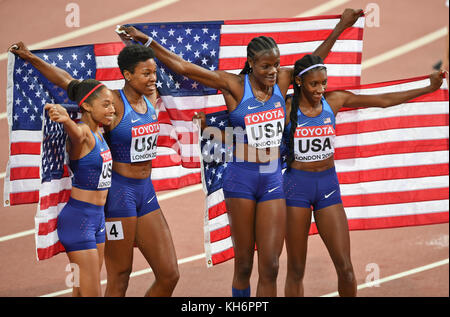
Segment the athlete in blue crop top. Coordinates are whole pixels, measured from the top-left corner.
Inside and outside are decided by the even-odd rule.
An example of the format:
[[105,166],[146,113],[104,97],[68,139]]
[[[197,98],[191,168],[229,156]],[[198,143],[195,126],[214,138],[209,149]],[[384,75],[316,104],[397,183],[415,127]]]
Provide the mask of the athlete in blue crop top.
[[288,262],[288,270],[286,278],[285,296],[303,296],[303,279],[305,266],[308,236],[313,209],[316,226],[330,254],[338,276],[338,291],[341,296],[356,296],[356,282],[350,256],[350,243],[347,220],[341,197],[338,179],[334,165],[335,116],[342,107],[387,107],[399,104],[440,88],[442,81],[442,74],[436,73],[430,76],[431,82],[429,87],[404,92],[376,95],[358,95],[345,91],[336,91],[326,92],[327,82],[327,72],[322,60],[319,56],[307,55],[295,63],[295,71],[294,96],[288,99],[286,105],[290,117],[284,137],[288,147],[288,167],[283,176],[287,210],[287,222],[286,243]]
[[[254,38],[247,47],[247,61],[243,72],[239,75],[219,70],[212,71],[186,61],[179,56],[159,45],[154,39],[132,27],[121,26],[121,30],[125,31],[126,35],[125,39],[133,39],[150,46],[154,51],[157,58],[169,68],[204,85],[221,91],[228,109],[238,142],[234,153],[236,160],[227,166],[224,176],[224,193],[231,220],[231,228],[234,250],[235,269],[232,286],[232,296],[250,296],[250,279],[253,263],[255,242],[258,246],[258,259],[259,277],[256,296],[276,296],[276,280],[278,272],[278,261],[284,241],[286,208],[282,186],[279,149],[286,116],[284,98],[293,78],[293,69],[280,67],[280,54],[274,39],[263,36]],[[325,58],[338,36],[346,28],[354,24],[363,11],[347,10],[331,36],[314,52]],[[201,118],[205,115],[200,113],[197,117]]]
[[[95,141],[95,146],[87,155],[82,157],[82,158],[70,160],[70,167],[73,173],[72,182],[72,187],[73,187],[85,190],[107,190],[111,186],[112,160],[111,153],[108,145],[103,137],[97,136],[97,134],[91,131]],[[79,123],[83,124],[85,123],[81,122]]]
[[134,246],[136,245],[147,260],[155,276],[155,282],[147,289],[146,296],[171,296],[179,278],[177,259],[170,231],[158,202],[151,178],[152,160],[156,158],[159,127],[156,111],[149,99],[156,101],[156,65],[151,48],[139,45],[132,45],[124,48],[118,56],[118,64],[125,80],[124,89],[113,91],[116,116],[112,124],[105,128],[107,141],[111,149],[113,163],[112,182],[105,207],[106,227],[105,261],[107,272],[107,283],[105,296],[125,296],[128,285],[129,275],[132,270]]
[[79,105],[82,112],[82,121],[77,124],[71,120],[66,110],[60,105],[47,104],[44,108],[48,113],[51,120],[62,123],[69,138],[69,147],[70,168],[73,173],[71,194],[69,200],[60,212],[57,219],[57,231],[59,240],[67,253],[70,263],[78,264],[79,272],[79,287],[74,287],[73,296],[101,296],[100,277],[100,272],[103,260],[105,236],[105,227],[104,206],[111,181],[112,160],[109,148],[100,131],[100,124],[106,126],[112,122],[114,112],[112,92],[99,82],[95,80],[87,80],[80,82],[74,79],[66,86],[69,98],[76,101]]
[[[234,127],[236,143],[241,143],[248,144],[257,149],[277,148],[280,146],[284,129],[286,108],[284,99],[277,84],[273,88],[273,95],[265,102],[259,101],[254,95],[248,73],[244,78],[244,95],[239,105],[230,113],[229,118],[230,124]],[[242,198],[260,202],[277,199],[284,199],[284,193],[282,189],[281,166],[278,161],[263,163],[246,161],[235,158],[233,161],[229,162],[224,174],[223,190],[226,198]],[[235,147],[238,152],[238,145]],[[271,169],[271,162],[273,165]]]
[[[121,92],[117,90],[111,92],[115,113],[104,126],[111,143],[111,153],[113,159],[111,185],[109,192],[105,190],[90,191],[72,187],[72,198],[83,200],[79,193],[92,193],[96,200],[90,203],[99,206],[104,204],[108,195],[108,202],[105,207],[105,217],[118,215],[118,218],[106,218],[105,227],[98,232],[102,237],[106,232],[105,255],[108,282],[105,296],[124,296],[128,285],[129,274],[132,270],[133,254],[135,244],[147,260],[155,275],[155,281],[145,294],[149,296],[171,296],[179,277],[176,255],[169,228],[157,201],[150,178],[152,162],[156,149],[156,139],[159,127],[156,121],[154,109],[144,96],[148,96],[151,101],[156,100],[156,65],[152,50],[139,44],[124,48],[119,54],[118,63],[126,82]],[[34,66],[50,81],[64,89],[68,89],[69,83],[74,80],[70,74],[49,64],[35,56],[21,42],[13,45],[11,51],[30,62]],[[77,226],[83,230],[83,237],[92,235],[92,223],[85,221]],[[90,150],[94,147],[94,138],[87,126],[83,142],[89,140]],[[76,180],[76,184],[89,184],[95,186],[95,180],[90,181]],[[124,198],[116,206],[110,203],[113,197]],[[122,137],[129,142],[123,147],[115,141]],[[92,283],[97,284],[100,291],[99,278],[91,278]],[[99,253],[103,258],[103,244],[99,243]],[[85,206],[78,204],[72,208],[88,209]],[[98,273],[98,264],[89,268]],[[86,115],[94,114],[89,107]],[[70,256],[80,254],[78,252],[69,252]],[[77,98],[81,99],[85,95],[78,93]],[[104,105],[104,112],[112,107]],[[127,123],[121,120],[130,120],[130,125],[126,127]],[[123,210],[113,209],[113,207],[123,207]],[[92,263],[86,260],[84,266]],[[79,159],[82,155],[71,158]],[[83,117],[83,122],[89,123]],[[82,157],[89,151],[84,151]],[[96,259],[100,264],[102,259]],[[93,91],[92,96],[97,95]],[[126,109],[128,115],[124,115]]]

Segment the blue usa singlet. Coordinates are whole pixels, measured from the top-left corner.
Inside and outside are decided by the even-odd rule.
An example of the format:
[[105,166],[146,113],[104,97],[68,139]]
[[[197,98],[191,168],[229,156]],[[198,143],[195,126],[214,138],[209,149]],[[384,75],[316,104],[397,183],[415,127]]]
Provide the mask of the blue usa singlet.
[[117,162],[127,163],[142,162],[152,160],[156,158],[157,148],[157,140],[160,128],[157,118],[156,112],[149,100],[144,95],[144,99],[147,105],[147,111],[143,114],[137,113],[131,106],[122,90],[119,91],[124,105],[124,111],[123,116],[119,124],[113,129],[107,132],[105,136],[110,146],[113,160]]
[[[256,148],[266,148],[279,146],[281,143],[284,127],[286,108],[284,99],[277,84],[273,87],[273,93],[270,99],[265,102],[261,102],[254,96],[248,75],[245,74],[244,95],[239,105],[229,115],[229,120],[232,127],[237,128],[242,128],[243,142],[248,144]],[[237,140],[239,143],[239,132],[235,129],[235,134],[237,134]]]
[[330,157],[334,154],[335,128],[335,116],[330,106],[324,97],[322,97],[322,113],[315,117],[309,117],[304,115],[299,108],[297,113],[298,117],[296,130],[294,134],[294,156],[296,161],[305,162],[311,162],[324,160]]
[[70,167],[73,173],[72,186],[80,189],[89,190],[106,190],[111,186],[112,164],[112,159],[110,150],[104,138],[101,141],[93,131],[92,133],[95,139],[95,146],[87,155],[77,160],[70,160]]

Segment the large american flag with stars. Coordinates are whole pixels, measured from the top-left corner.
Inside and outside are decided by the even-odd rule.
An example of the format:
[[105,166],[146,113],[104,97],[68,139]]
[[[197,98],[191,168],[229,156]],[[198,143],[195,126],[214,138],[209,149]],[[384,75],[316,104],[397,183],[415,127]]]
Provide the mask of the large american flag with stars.
[[[148,35],[164,47],[188,61],[210,70],[222,70],[236,74],[240,73],[246,61],[246,47],[253,37],[263,35],[270,36],[275,39],[280,50],[282,67],[292,67],[296,60],[309,53],[313,52],[330,34],[339,20],[340,16],[323,16],[307,18],[226,21],[178,23],[149,23],[129,24]],[[225,102],[220,91],[204,86],[196,81],[172,72],[168,67],[158,61],[158,77],[157,86],[172,126],[177,131],[177,135],[182,137],[180,141],[182,157],[202,157],[202,181],[206,197],[206,204],[204,221],[205,239],[204,243],[207,265],[211,266],[226,261],[234,256],[225,204],[221,185],[224,166],[222,161],[218,157],[226,152],[216,152],[215,156],[209,152],[219,149],[227,151],[226,147],[214,143],[208,144],[209,139],[198,136],[192,122],[192,118],[195,112],[204,111],[207,115],[208,123],[221,129],[228,125]],[[327,58],[329,87],[339,87],[360,84],[362,40],[364,19],[360,18],[354,25],[343,33]]]
[[[4,205],[12,205],[37,202],[39,198],[39,190],[41,178],[39,166],[46,161],[41,161],[40,152],[41,154],[43,119],[43,108],[46,103],[55,103],[66,104],[70,102],[65,91],[45,78],[41,73],[25,60],[10,54],[9,58],[8,89],[7,93],[10,130],[10,159],[8,165],[9,186],[5,186]],[[75,78],[79,79],[95,77],[96,64],[92,45],[79,47],[38,51],[32,52],[45,61],[55,66],[66,70]],[[54,165],[54,169],[63,167]]]
[[[4,206],[38,203],[38,209],[35,219],[37,259],[46,259],[62,251],[56,232],[56,217],[69,197],[71,186],[70,172],[67,164],[63,164],[65,149],[65,137],[61,126],[57,127],[51,122],[44,123],[43,107],[47,103],[65,104],[69,109],[73,103],[68,99],[66,91],[49,81],[28,62],[9,52],[8,65],[7,108],[9,128],[10,154],[6,169],[4,185]],[[74,78],[79,80],[94,78],[104,83],[109,89],[119,89],[123,87],[123,78],[117,65],[117,56],[125,44],[119,42],[33,51],[35,55],[50,64],[66,71]],[[156,190],[173,189],[200,182],[200,160],[189,157],[182,159],[177,135],[171,124],[163,105],[159,102],[156,106],[162,131],[158,140],[158,157],[153,162],[152,179]]]
[[[335,161],[341,188],[343,202],[346,209],[350,230],[385,228],[448,222],[448,155],[443,155],[448,149],[448,91],[445,82],[442,88],[436,92],[390,109],[345,109],[337,116]],[[238,74],[243,67],[246,59],[246,46],[253,37],[261,35],[272,36],[279,45],[281,56],[281,66],[289,67],[305,54],[312,53],[329,34],[338,21],[336,16],[293,19],[224,21],[204,23],[139,24],[133,25],[152,37],[168,49],[189,61],[211,70],[223,70]],[[226,261],[234,257],[234,253],[226,207],[222,190],[223,174],[232,155],[232,147],[204,134],[199,134],[200,153],[202,160],[202,181],[206,199],[204,219],[204,244],[207,266],[212,266]],[[208,125],[222,130],[228,126],[228,116],[222,94],[189,79],[170,72],[165,65],[159,64],[158,87],[173,126],[177,129],[190,130],[191,118],[195,111],[205,111]],[[325,60],[328,74],[328,90],[351,87],[355,93],[367,94],[400,91],[428,85],[425,77],[363,86],[359,86],[361,70],[362,37],[364,22],[362,18],[341,35]],[[430,138],[420,138],[421,132],[430,129]],[[310,231],[311,235],[318,232],[313,220]]]

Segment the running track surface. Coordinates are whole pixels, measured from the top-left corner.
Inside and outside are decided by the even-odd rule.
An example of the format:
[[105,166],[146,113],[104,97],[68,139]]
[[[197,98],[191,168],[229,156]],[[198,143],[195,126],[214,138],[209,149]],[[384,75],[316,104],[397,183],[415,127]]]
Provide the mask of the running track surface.
[[[373,297],[449,297],[449,267],[448,262],[427,270],[409,271],[448,258],[449,250],[449,227],[447,223],[436,225],[350,232],[352,257],[358,284],[365,284],[372,262],[379,267],[380,278],[390,277],[402,272],[413,273],[384,282],[377,287],[367,287],[359,290],[358,296]],[[207,269],[203,254],[203,219],[204,195],[202,189],[191,193],[165,200],[160,203],[171,230],[179,260],[186,259],[179,267],[181,277],[173,295],[179,297],[217,297],[230,296],[233,267],[233,260]],[[431,1],[409,0],[377,0],[380,11],[380,27],[366,27],[364,37],[363,62],[447,26],[449,13],[442,0]],[[65,283],[68,274],[65,270],[68,260],[64,253],[38,263],[35,256],[34,234],[0,242],[0,296],[36,297],[68,289]],[[146,13],[119,23],[157,22],[290,17],[318,8],[327,2],[323,0],[300,1],[296,0],[229,0],[225,1],[195,0],[179,0],[158,10]],[[0,0],[0,25],[1,35],[0,54],[5,52],[12,42],[22,41],[30,45],[76,30],[65,25],[67,1],[36,0],[24,6],[21,2]],[[433,64],[442,58],[445,45],[444,37],[440,37],[432,42],[393,58],[388,58],[375,66],[362,69],[362,83],[379,82],[430,74]],[[306,274],[304,283],[306,296],[321,296],[337,291],[337,280],[333,265],[319,236],[314,234],[309,240]],[[101,1],[78,0],[81,28],[109,19],[158,1],[128,0],[125,6],[123,1],[110,0],[106,10]],[[1,207],[0,238],[34,228],[35,204],[5,208]],[[46,48],[105,42],[119,41],[111,26],[69,40],[56,43]],[[326,7],[313,15],[340,14],[344,8],[365,8],[370,1],[341,0],[330,1]],[[153,274],[145,271],[140,275],[131,278],[127,296],[142,296],[154,279]],[[0,118],[0,149],[0,175],[5,171],[8,149],[8,128],[6,119]],[[286,271],[286,254],[284,250],[280,259],[280,268],[278,282],[278,295],[283,296]],[[6,111],[6,75],[0,76],[0,114]],[[148,264],[136,248],[133,271],[138,272],[148,269]],[[253,297],[256,289],[257,268],[255,264],[251,281]],[[0,74],[6,74],[6,58],[0,59]],[[107,278],[104,265],[101,278]],[[3,176],[0,182],[0,191],[3,192]],[[69,292],[59,296],[70,296]]]

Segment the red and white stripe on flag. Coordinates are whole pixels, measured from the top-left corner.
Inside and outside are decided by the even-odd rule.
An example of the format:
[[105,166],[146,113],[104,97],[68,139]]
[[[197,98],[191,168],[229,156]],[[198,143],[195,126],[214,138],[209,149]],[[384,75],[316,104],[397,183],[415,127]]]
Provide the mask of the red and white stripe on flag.
[[[350,230],[359,230],[389,228],[445,223],[449,221],[449,112],[448,105],[449,97],[447,84],[445,79],[441,89],[403,104],[387,108],[374,108],[344,109],[336,116],[335,164],[340,184],[343,203],[347,216]],[[228,221],[222,190],[219,190],[207,197],[207,205],[209,212],[205,213],[205,250],[209,266],[221,263],[234,256]],[[402,91],[428,86],[429,82],[428,76],[417,78],[360,86],[349,90],[359,94],[375,94]],[[313,221],[309,234],[318,233]]]
[[[191,118],[195,111],[215,112],[224,108],[224,101],[221,93],[211,96],[189,97],[163,97],[163,102],[159,107],[158,119],[161,125],[161,131],[158,143],[158,157],[153,163],[152,179],[156,190],[176,188],[200,182],[199,154],[196,145],[198,141],[197,136],[193,129]],[[282,57],[281,66],[292,66],[296,59],[307,53],[311,53],[332,31],[339,19],[339,15],[313,18],[264,20],[226,21],[221,30],[221,45],[219,53],[219,69],[237,73],[242,69],[246,58],[246,47],[251,38],[262,34],[274,37],[279,44]],[[20,173],[18,168],[7,169],[5,180],[5,197],[10,197],[7,205],[41,202],[36,216],[36,230],[41,233],[36,235],[37,240],[43,238],[44,243],[37,242],[38,249],[59,250],[55,246],[58,242],[54,230],[41,230],[43,221],[55,223],[56,219],[44,213],[51,206],[41,203],[49,195],[59,195],[60,188],[54,184],[40,194],[40,148],[42,140],[36,133],[20,131],[15,135],[10,134],[11,150],[10,163],[15,167],[26,168]],[[362,34],[364,19],[360,18],[355,25],[344,32],[326,60],[329,70],[330,86],[335,87],[359,83],[362,42]],[[109,89],[119,89],[123,87],[123,79],[117,64],[117,56],[124,45],[119,42],[94,45],[96,65],[96,79],[104,83]],[[51,251],[42,251],[43,259],[52,256]],[[62,209],[64,201],[59,201],[53,211]],[[47,228],[57,228],[47,224]],[[7,104],[12,105],[12,99]]]
[[[341,17],[335,15],[305,18],[258,20],[225,21],[221,31],[221,45],[219,57],[219,69],[238,74],[244,66],[247,57],[246,48],[252,38],[263,35],[272,37],[276,41],[280,51],[280,61],[281,67],[293,67],[295,61],[307,54],[311,54],[331,33]],[[363,38],[364,18],[360,17],[353,27],[345,30],[339,37],[325,61],[328,75],[328,85],[330,89],[348,86],[360,85]],[[207,266],[211,266],[226,261],[234,256],[223,193],[221,189],[206,197],[206,204],[204,220],[205,242],[205,250]],[[206,114],[226,109],[224,99],[221,94],[214,96],[209,96],[210,100],[207,104],[212,108],[205,110]],[[292,93],[291,89],[288,93]]]
[[[158,114],[158,119],[160,126],[160,133],[158,139],[157,157],[152,163],[152,181],[156,191],[180,188],[188,185],[195,184],[200,182],[200,163],[193,150],[197,142],[192,136],[186,137],[177,129],[191,123],[192,116],[183,118],[173,117],[178,114],[176,111],[168,112],[164,103],[159,100],[155,107]],[[94,50],[96,57],[97,68],[96,79],[102,82],[110,89],[121,89],[124,84],[124,80],[117,63],[117,56],[125,45],[121,42],[114,43],[94,44]],[[180,131],[185,131],[188,129],[184,129]]]

